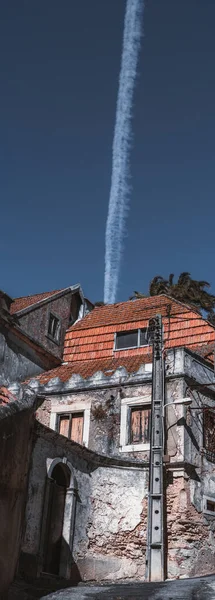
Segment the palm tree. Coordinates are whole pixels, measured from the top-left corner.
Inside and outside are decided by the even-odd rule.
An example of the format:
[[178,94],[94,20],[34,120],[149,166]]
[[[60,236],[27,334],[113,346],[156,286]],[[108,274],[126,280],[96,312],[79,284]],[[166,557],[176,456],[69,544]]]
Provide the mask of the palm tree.
[[[178,281],[174,284],[174,275],[170,273],[168,280],[163,278],[162,276],[155,276],[150,283],[149,290],[149,295],[154,296],[162,294],[166,294],[174,298],[191,306],[200,312],[204,311],[207,313],[207,317],[214,326],[215,322],[215,296],[204,288],[210,288],[210,284],[205,281],[199,281],[192,279],[190,273],[184,272],[178,276]],[[135,299],[144,297],[146,296],[139,292],[135,292],[131,299]]]

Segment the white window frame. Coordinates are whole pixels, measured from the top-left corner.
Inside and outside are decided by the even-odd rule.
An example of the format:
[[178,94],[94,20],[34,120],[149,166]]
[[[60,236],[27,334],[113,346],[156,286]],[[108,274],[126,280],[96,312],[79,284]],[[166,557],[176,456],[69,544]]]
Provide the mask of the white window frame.
[[147,395],[149,396],[145,396],[130,398],[123,398],[121,401],[121,406],[120,429],[120,452],[129,452],[148,451],[150,448],[150,443],[145,443],[129,444],[128,442],[129,436],[129,432],[128,413],[130,409],[136,406],[151,406],[151,395]]
[[[148,344],[146,344],[140,345],[140,336],[141,330],[146,329],[148,329],[145,327],[135,329],[118,331],[114,333],[114,351],[116,352],[133,349],[146,347],[150,345]],[[131,333],[133,332],[137,332],[137,344],[138,345],[129,347],[123,348],[116,348],[117,338],[117,334],[124,333]]]
[[57,431],[58,417],[60,414],[64,413],[66,414],[83,413],[83,435],[82,446],[88,447],[89,441],[90,415],[91,401],[84,401],[80,402],[76,401],[71,403],[63,404],[56,405],[52,407],[50,418],[50,428]]
[[206,514],[210,515],[215,517],[215,510],[213,511],[209,511],[211,510],[207,509],[207,501],[212,502],[214,505],[215,507],[215,497],[203,495],[203,513]]

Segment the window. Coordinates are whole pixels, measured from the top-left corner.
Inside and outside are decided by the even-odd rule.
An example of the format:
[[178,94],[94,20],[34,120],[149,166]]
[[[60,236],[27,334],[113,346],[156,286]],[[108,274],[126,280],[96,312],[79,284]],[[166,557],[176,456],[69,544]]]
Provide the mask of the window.
[[149,443],[150,437],[150,429],[151,409],[148,407],[142,407],[144,406],[136,408],[136,407],[130,409],[130,444]]
[[74,412],[76,413],[62,414],[58,415],[58,432],[71,440],[82,445],[83,439],[84,412]]
[[146,396],[139,398],[123,398],[121,402],[121,411],[120,434],[120,452],[141,451],[149,450],[151,418],[151,397]]
[[131,331],[121,332],[117,332],[115,335],[115,350],[134,348],[140,347],[148,345],[147,336],[147,329],[145,328],[143,329],[139,329]]
[[215,516],[215,498],[213,497],[203,496],[203,511],[204,513],[209,514]]
[[67,402],[62,404],[62,398],[56,396],[54,400],[52,401],[50,419],[50,428],[64,435],[70,439],[88,447],[89,440],[90,418],[91,402],[92,402],[91,398],[83,399],[79,400],[71,398],[68,398]]
[[60,319],[55,316],[54,314],[50,313],[49,317],[48,332],[48,337],[52,338],[51,339],[57,343],[61,342],[60,341],[60,337],[61,327]]
[[207,453],[210,454],[215,457],[215,411],[213,410],[209,410],[205,407],[203,414],[203,425],[204,443],[204,447]]

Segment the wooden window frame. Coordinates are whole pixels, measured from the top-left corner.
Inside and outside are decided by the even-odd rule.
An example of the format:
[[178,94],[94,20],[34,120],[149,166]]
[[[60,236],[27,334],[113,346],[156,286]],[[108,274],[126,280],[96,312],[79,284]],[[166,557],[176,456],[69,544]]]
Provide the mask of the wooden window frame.
[[150,407],[151,410],[151,395],[147,395],[145,396],[129,398],[122,398],[121,403],[120,431],[120,446],[119,448],[120,452],[130,452],[149,451],[150,447],[150,442],[144,443],[130,443],[130,412],[132,408],[141,407],[144,411],[144,407],[147,411]]
[[[140,344],[140,339],[141,331],[148,329],[145,327],[143,327],[141,328],[129,330],[125,330],[119,331],[114,333],[114,351],[116,352],[129,350],[146,347],[150,345],[151,344]],[[136,333],[137,331],[137,345],[135,346],[130,346],[123,348],[118,348],[116,347],[117,343],[117,335],[120,334],[125,334]]]
[[139,410],[142,411],[151,411],[151,405],[149,404],[139,404],[141,405],[129,406],[128,411],[128,441],[130,445],[134,445],[136,446],[140,444],[149,444],[151,439],[145,440],[140,439],[137,441],[132,440],[132,425],[131,423],[132,413]]
[[72,421],[73,417],[79,415],[83,417],[83,422],[82,437],[82,441],[76,443],[80,443],[83,444],[84,423],[84,410],[80,410],[80,411],[67,412],[63,413],[58,413],[57,416],[57,424],[56,422],[57,427],[57,431],[60,435],[60,424],[61,418],[69,418],[69,425],[68,436],[63,436],[66,437],[71,441],[76,441],[71,439]]
[[62,403],[62,398],[60,395],[55,397],[56,398],[52,402],[50,417],[50,428],[55,431],[58,431],[57,426],[58,415],[67,414],[79,412],[80,413],[84,413],[83,432],[83,441],[82,445],[88,448],[89,442],[90,420],[90,416],[92,399],[90,398],[81,401],[68,398],[67,402]]

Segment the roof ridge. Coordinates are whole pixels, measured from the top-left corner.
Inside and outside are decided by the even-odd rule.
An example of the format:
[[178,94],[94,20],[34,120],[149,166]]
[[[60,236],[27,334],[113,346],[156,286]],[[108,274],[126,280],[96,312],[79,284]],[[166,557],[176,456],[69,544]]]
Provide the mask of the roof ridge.
[[54,292],[60,291],[65,289],[67,288],[62,288],[59,290],[53,290],[42,292],[34,293],[17,297],[12,298],[13,301],[25,298],[29,298],[40,295],[45,294],[56,293]]

